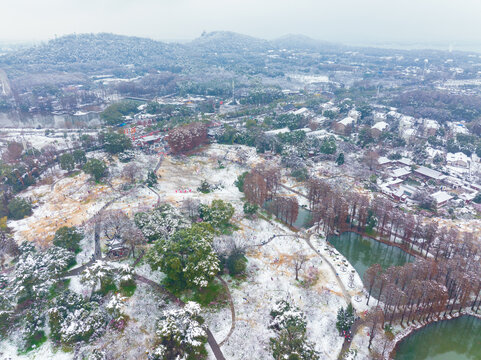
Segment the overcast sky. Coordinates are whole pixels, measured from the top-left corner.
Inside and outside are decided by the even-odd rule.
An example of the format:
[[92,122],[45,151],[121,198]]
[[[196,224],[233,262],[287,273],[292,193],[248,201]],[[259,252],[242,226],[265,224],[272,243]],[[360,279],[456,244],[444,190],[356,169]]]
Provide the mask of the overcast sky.
[[149,37],[162,40],[183,40],[196,38],[204,31],[227,30],[270,39],[290,33],[307,35],[320,40],[354,43],[397,42],[436,42],[457,44],[463,42],[481,42],[481,0],[476,0],[0,0],[0,40],[43,40],[70,33],[105,32]]

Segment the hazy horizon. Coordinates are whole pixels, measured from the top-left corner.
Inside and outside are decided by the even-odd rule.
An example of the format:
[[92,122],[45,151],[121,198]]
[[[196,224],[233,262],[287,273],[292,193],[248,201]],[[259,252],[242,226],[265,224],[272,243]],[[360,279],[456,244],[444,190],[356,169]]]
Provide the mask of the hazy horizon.
[[477,21],[478,15],[481,11],[481,3],[471,0],[460,0],[456,2],[448,0],[407,0],[397,3],[380,0],[341,0],[335,3],[325,1],[303,0],[294,1],[282,0],[266,0],[262,2],[251,0],[208,0],[200,2],[192,0],[166,1],[142,0],[133,1],[121,0],[45,0],[40,2],[32,0],[19,0],[4,7],[0,27],[0,41],[9,43],[46,41],[55,37],[75,33],[93,33],[106,32],[124,35],[146,37],[157,40],[183,42],[199,37],[203,31],[210,32],[220,30],[231,31],[269,40],[288,34],[302,34],[317,40],[355,45],[382,46],[386,44],[406,45],[411,44],[421,44],[425,47],[463,50],[481,49],[481,34]]

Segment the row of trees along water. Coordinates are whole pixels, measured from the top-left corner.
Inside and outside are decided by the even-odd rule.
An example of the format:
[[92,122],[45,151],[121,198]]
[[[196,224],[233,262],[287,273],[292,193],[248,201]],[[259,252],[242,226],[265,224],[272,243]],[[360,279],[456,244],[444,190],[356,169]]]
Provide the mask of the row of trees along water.
[[313,220],[318,229],[328,234],[337,230],[341,232],[348,231],[355,231],[365,234],[374,236],[384,241],[392,243],[410,252],[416,252],[427,258],[429,253],[437,260],[441,258],[451,258],[457,254],[466,257],[475,254],[480,249],[473,233],[469,232],[461,232],[454,228],[441,227],[435,222],[402,209],[395,207],[392,201],[381,196],[376,196],[371,200],[369,196],[353,191],[342,190],[321,179],[310,179],[307,184],[309,205],[313,213]]

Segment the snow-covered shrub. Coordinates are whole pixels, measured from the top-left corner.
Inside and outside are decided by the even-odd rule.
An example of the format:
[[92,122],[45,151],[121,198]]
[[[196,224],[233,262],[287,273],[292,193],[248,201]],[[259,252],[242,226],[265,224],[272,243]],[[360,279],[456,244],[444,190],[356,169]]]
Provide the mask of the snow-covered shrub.
[[113,318],[116,321],[121,320],[124,316],[123,311],[125,307],[125,300],[127,299],[119,294],[114,294],[109,301],[106,306],[106,309]]
[[85,269],[82,273],[80,281],[84,284],[95,289],[99,283],[102,292],[108,292],[109,288],[114,282],[113,276],[114,274],[114,270],[112,266],[106,262],[101,260],[97,260],[93,265]]
[[4,275],[0,273],[0,335],[4,334],[9,330],[10,322],[15,312],[16,302],[16,293],[14,290],[12,281]]
[[134,215],[134,219],[135,223],[149,241],[154,241],[163,238],[168,238],[178,230],[187,227],[188,223],[183,217],[178,210],[169,204],[164,204],[151,211],[147,212],[140,212]]
[[119,161],[123,162],[124,163],[131,161],[135,156],[135,151],[133,150],[125,150],[125,151],[118,154]]
[[65,249],[54,246],[44,251],[38,252],[32,244],[28,243],[23,243],[20,248],[21,253],[16,264],[14,274],[14,291],[20,301],[29,299],[33,300],[37,300],[46,296],[54,284],[58,281],[58,277],[68,268],[74,258],[73,253]]
[[201,218],[205,221],[210,223],[215,228],[220,228],[229,224],[229,222],[234,213],[234,207],[228,202],[221,200],[213,200],[210,206],[201,205],[199,211]]
[[269,328],[274,329],[277,336],[270,339],[270,345],[274,359],[305,360],[315,360],[319,359],[319,353],[314,350],[314,344],[308,341],[306,335],[306,326],[307,324],[305,315],[296,307],[291,306],[291,304],[285,300],[278,300],[271,312],[272,319]]
[[207,355],[205,348],[205,344],[207,341],[207,335],[202,324],[204,321],[199,314],[201,310],[200,305],[194,302],[188,302],[183,309],[166,310],[158,320],[155,332],[155,343],[154,347],[149,353],[149,360],[169,360],[174,359],[183,360],[194,359],[198,360],[205,359]]
[[48,312],[49,316],[50,336],[54,340],[64,344],[71,344],[80,341],[87,341],[94,335],[100,336],[105,329],[108,319],[107,313],[95,301],[86,302],[80,295],[67,291],[54,300],[53,305]]
[[123,294],[129,296],[133,295],[136,287],[133,268],[127,264],[122,264],[118,269],[117,276],[120,288]]
[[281,330],[286,328],[290,326],[294,326],[305,331],[306,325],[307,325],[305,316],[297,307],[293,307],[285,300],[277,301],[270,313],[272,318],[269,328],[277,330]]
[[46,340],[44,329],[45,323],[45,314],[37,309],[32,309],[27,312],[25,318],[25,322],[24,327],[22,331],[23,339],[23,349],[27,351],[35,347],[39,344]]

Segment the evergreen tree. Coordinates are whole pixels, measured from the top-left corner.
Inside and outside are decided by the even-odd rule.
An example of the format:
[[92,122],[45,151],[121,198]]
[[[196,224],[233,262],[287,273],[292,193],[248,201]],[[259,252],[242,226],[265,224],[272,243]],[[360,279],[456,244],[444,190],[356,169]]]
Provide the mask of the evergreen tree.
[[130,139],[123,133],[109,132],[103,134],[103,145],[106,151],[112,154],[117,154],[132,148],[132,144]]
[[154,171],[150,170],[148,173],[147,179],[146,182],[147,186],[152,187],[156,184],[157,184],[157,176]]
[[79,150],[74,150],[73,154],[74,160],[76,164],[82,164],[86,162],[87,160],[85,151],[78,149]]
[[30,203],[24,199],[23,198],[15,197],[15,198],[11,200],[8,204],[7,208],[8,208],[9,215],[8,217],[15,220],[19,220],[25,218],[23,217],[28,216],[32,214],[32,208]]
[[270,346],[274,359],[302,360],[319,360],[319,354],[314,348],[314,344],[307,340],[306,329],[307,324],[305,315],[296,307],[291,306],[291,304],[284,300],[279,300],[275,305],[270,314],[272,318],[272,320],[268,327],[276,331],[277,336],[270,339]]
[[229,203],[222,200],[213,200],[210,206],[202,205],[200,207],[200,217],[205,221],[211,224],[215,228],[219,228],[224,227],[229,224],[229,222],[234,213],[234,207]]
[[83,238],[83,234],[79,231],[78,231],[76,227],[69,227],[63,226],[56,231],[53,241],[53,244],[56,246],[61,247],[75,253],[79,253],[81,249],[79,243]]
[[82,168],[84,172],[91,175],[95,180],[95,181],[99,181],[100,179],[106,175],[107,167],[103,161],[97,159],[91,158],[84,164],[83,168]]
[[336,160],[336,164],[340,166],[340,165],[344,164],[344,154],[342,153],[340,153],[337,158]]
[[74,156],[70,153],[65,153],[60,156],[60,166],[63,170],[70,171],[74,169],[75,165]]
[[165,310],[162,315],[157,321],[155,335],[155,344],[153,350],[149,353],[148,360],[154,360],[189,359],[201,360],[207,358],[207,353],[205,347],[207,340],[207,335],[203,325],[204,321],[200,314],[201,309],[198,303],[192,302],[188,302],[183,309]]
[[213,236],[214,231],[211,225],[204,223],[192,225],[190,228],[178,230],[168,239],[162,238],[156,241],[153,246],[147,254],[147,261],[154,270],[160,269],[167,277],[167,283],[173,288],[177,289],[206,287],[208,284],[219,271],[219,261],[212,246]]

